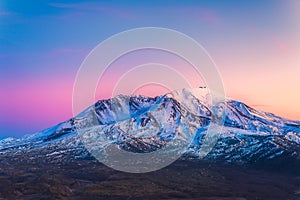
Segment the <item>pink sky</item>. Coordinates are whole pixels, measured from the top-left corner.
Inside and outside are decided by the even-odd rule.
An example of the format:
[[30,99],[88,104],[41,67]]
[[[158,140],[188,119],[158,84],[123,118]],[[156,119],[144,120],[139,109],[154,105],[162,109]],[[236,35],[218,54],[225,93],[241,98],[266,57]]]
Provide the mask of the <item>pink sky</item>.
[[[132,28],[150,26],[164,27],[174,29],[189,35],[203,45],[216,64],[223,80],[225,90],[228,97],[241,101],[258,109],[271,112],[283,117],[300,120],[300,57],[300,4],[298,0],[275,1],[228,1],[217,3],[210,1],[200,1],[192,3],[176,2],[161,4],[155,1],[151,4],[145,1],[129,6],[122,3],[117,5],[113,3],[89,2],[74,3],[64,2],[60,4],[42,3],[31,5],[27,4],[22,1],[8,4],[5,0],[0,2],[0,109],[0,138],[9,135],[18,136],[47,128],[72,117],[72,94],[76,73],[85,57],[95,46],[112,35]],[[194,86],[202,85],[203,81],[183,62],[176,58],[164,55],[160,57],[155,54],[151,54],[147,56],[138,55],[130,57],[124,62],[115,63],[114,69],[107,71],[108,75],[100,81],[100,86],[104,85],[104,94],[98,91],[97,98],[109,98],[108,90],[118,78],[132,66],[146,62],[161,62],[174,68],[189,79]],[[155,91],[148,94],[154,95],[167,90],[155,85]],[[136,92],[146,93],[150,85],[139,88]]]

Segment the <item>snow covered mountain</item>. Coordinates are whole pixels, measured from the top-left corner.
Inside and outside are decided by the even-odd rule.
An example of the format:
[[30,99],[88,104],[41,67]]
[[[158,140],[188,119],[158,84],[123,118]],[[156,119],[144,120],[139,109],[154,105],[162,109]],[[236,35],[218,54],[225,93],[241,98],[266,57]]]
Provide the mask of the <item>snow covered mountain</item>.
[[[284,119],[273,114],[256,110],[240,102],[228,99],[215,105],[211,103],[209,92],[205,87],[195,89],[185,89],[154,98],[142,96],[127,96],[121,95],[105,100],[100,100],[75,117],[48,129],[18,139],[14,138],[8,138],[0,141],[0,155],[22,155],[21,159],[28,159],[33,160],[47,157],[56,162],[62,162],[61,157],[67,157],[71,159],[82,159],[90,157],[90,154],[107,149],[112,145],[116,145],[121,149],[128,152],[141,153],[155,152],[167,145],[187,144],[186,148],[180,149],[186,158],[192,158],[247,162],[255,162],[261,160],[271,160],[282,156],[300,160],[300,122]],[[217,128],[209,131],[213,124]]]

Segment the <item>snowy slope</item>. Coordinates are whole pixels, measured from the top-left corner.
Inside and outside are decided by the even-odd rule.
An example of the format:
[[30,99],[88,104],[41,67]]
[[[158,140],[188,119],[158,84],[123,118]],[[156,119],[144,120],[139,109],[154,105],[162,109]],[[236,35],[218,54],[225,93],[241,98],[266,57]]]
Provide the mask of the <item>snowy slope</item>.
[[[300,155],[300,122],[284,119],[269,113],[256,110],[238,101],[227,99],[223,102],[213,105],[207,88],[199,88],[195,89],[185,89],[153,98],[142,96],[128,96],[120,95],[111,99],[99,101],[72,119],[40,132],[29,135],[19,139],[10,138],[0,141],[0,154],[12,154],[20,152],[28,152],[37,150],[44,156],[58,158],[65,154],[75,157],[83,158],[88,155],[86,147],[95,152],[107,148],[111,145],[117,145],[121,149],[131,152],[142,153],[153,152],[169,144],[184,143],[188,147],[182,152],[185,156],[194,158],[219,159],[230,161],[252,161],[276,158],[284,155],[299,159]],[[208,136],[207,129],[213,125],[221,128]],[[207,144],[206,139],[211,137],[213,142]]]

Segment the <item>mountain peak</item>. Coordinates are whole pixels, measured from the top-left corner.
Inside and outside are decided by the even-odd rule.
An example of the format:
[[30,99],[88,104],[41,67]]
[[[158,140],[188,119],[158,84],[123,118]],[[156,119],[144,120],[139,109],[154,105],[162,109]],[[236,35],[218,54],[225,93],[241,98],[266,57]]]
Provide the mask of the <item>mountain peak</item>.
[[[184,153],[188,156],[201,158],[206,145],[205,140],[209,127],[214,124],[216,118],[222,118],[220,131],[213,133],[217,138],[214,147],[207,152],[206,159],[219,159],[245,161],[252,161],[264,159],[271,159],[282,155],[286,155],[299,158],[300,146],[300,122],[288,120],[262,111],[258,111],[241,102],[230,99],[226,99],[218,104],[213,104],[208,87],[198,87],[200,88],[178,90],[164,95],[155,97],[119,95],[111,99],[100,100],[73,118],[55,126],[40,132],[18,139],[8,138],[0,142],[0,153],[5,154],[36,149],[42,149],[46,152],[56,149],[85,152],[83,151],[87,146],[92,145],[93,149],[104,149],[113,144],[126,151],[133,152],[150,152],[155,151],[175,141],[192,141]],[[92,141],[89,145],[83,140]],[[81,156],[86,156],[84,152]]]

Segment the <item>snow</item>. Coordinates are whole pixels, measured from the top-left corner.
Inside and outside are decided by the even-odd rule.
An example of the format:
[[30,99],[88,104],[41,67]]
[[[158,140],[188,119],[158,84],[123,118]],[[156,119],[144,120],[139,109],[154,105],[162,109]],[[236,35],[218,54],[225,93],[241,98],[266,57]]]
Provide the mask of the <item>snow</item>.
[[[300,122],[287,120],[266,112],[256,110],[240,102],[231,99],[227,99],[213,106],[209,88],[203,87],[202,88],[178,90],[155,98],[140,96],[130,96],[120,95],[108,100],[101,100],[88,108],[72,119],[40,132],[29,135],[19,139],[9,138],[0,141],[0,153],[19,149],[24,150],[38,147],[52,150],[46,156],[56,156],[67,152],[61,148],[73,149],[82,148],[84,144],[95,151],[103,149],[113,143],[125,146],[127,142],[134,140],[138,141],[131,145],[141,145],[145,148],[151,148],[166,142],[174,142],[178,140],[191,143],[187,151],[194,157],[211,152],[208,156],[212,158],[223,157],[234,160],[250,158],[258,153],[262,157],[267,155],[271,158],[278,156],[293,144],[300,145]],[[207,135],[209,129],[212,143],[217,142],[213,150],[203,144]],[[284,145],[276,145],[276,135]],[[214,121],[217,117],[222,119],[219,124]],[[51,138],[55,133],[58,137]]]

